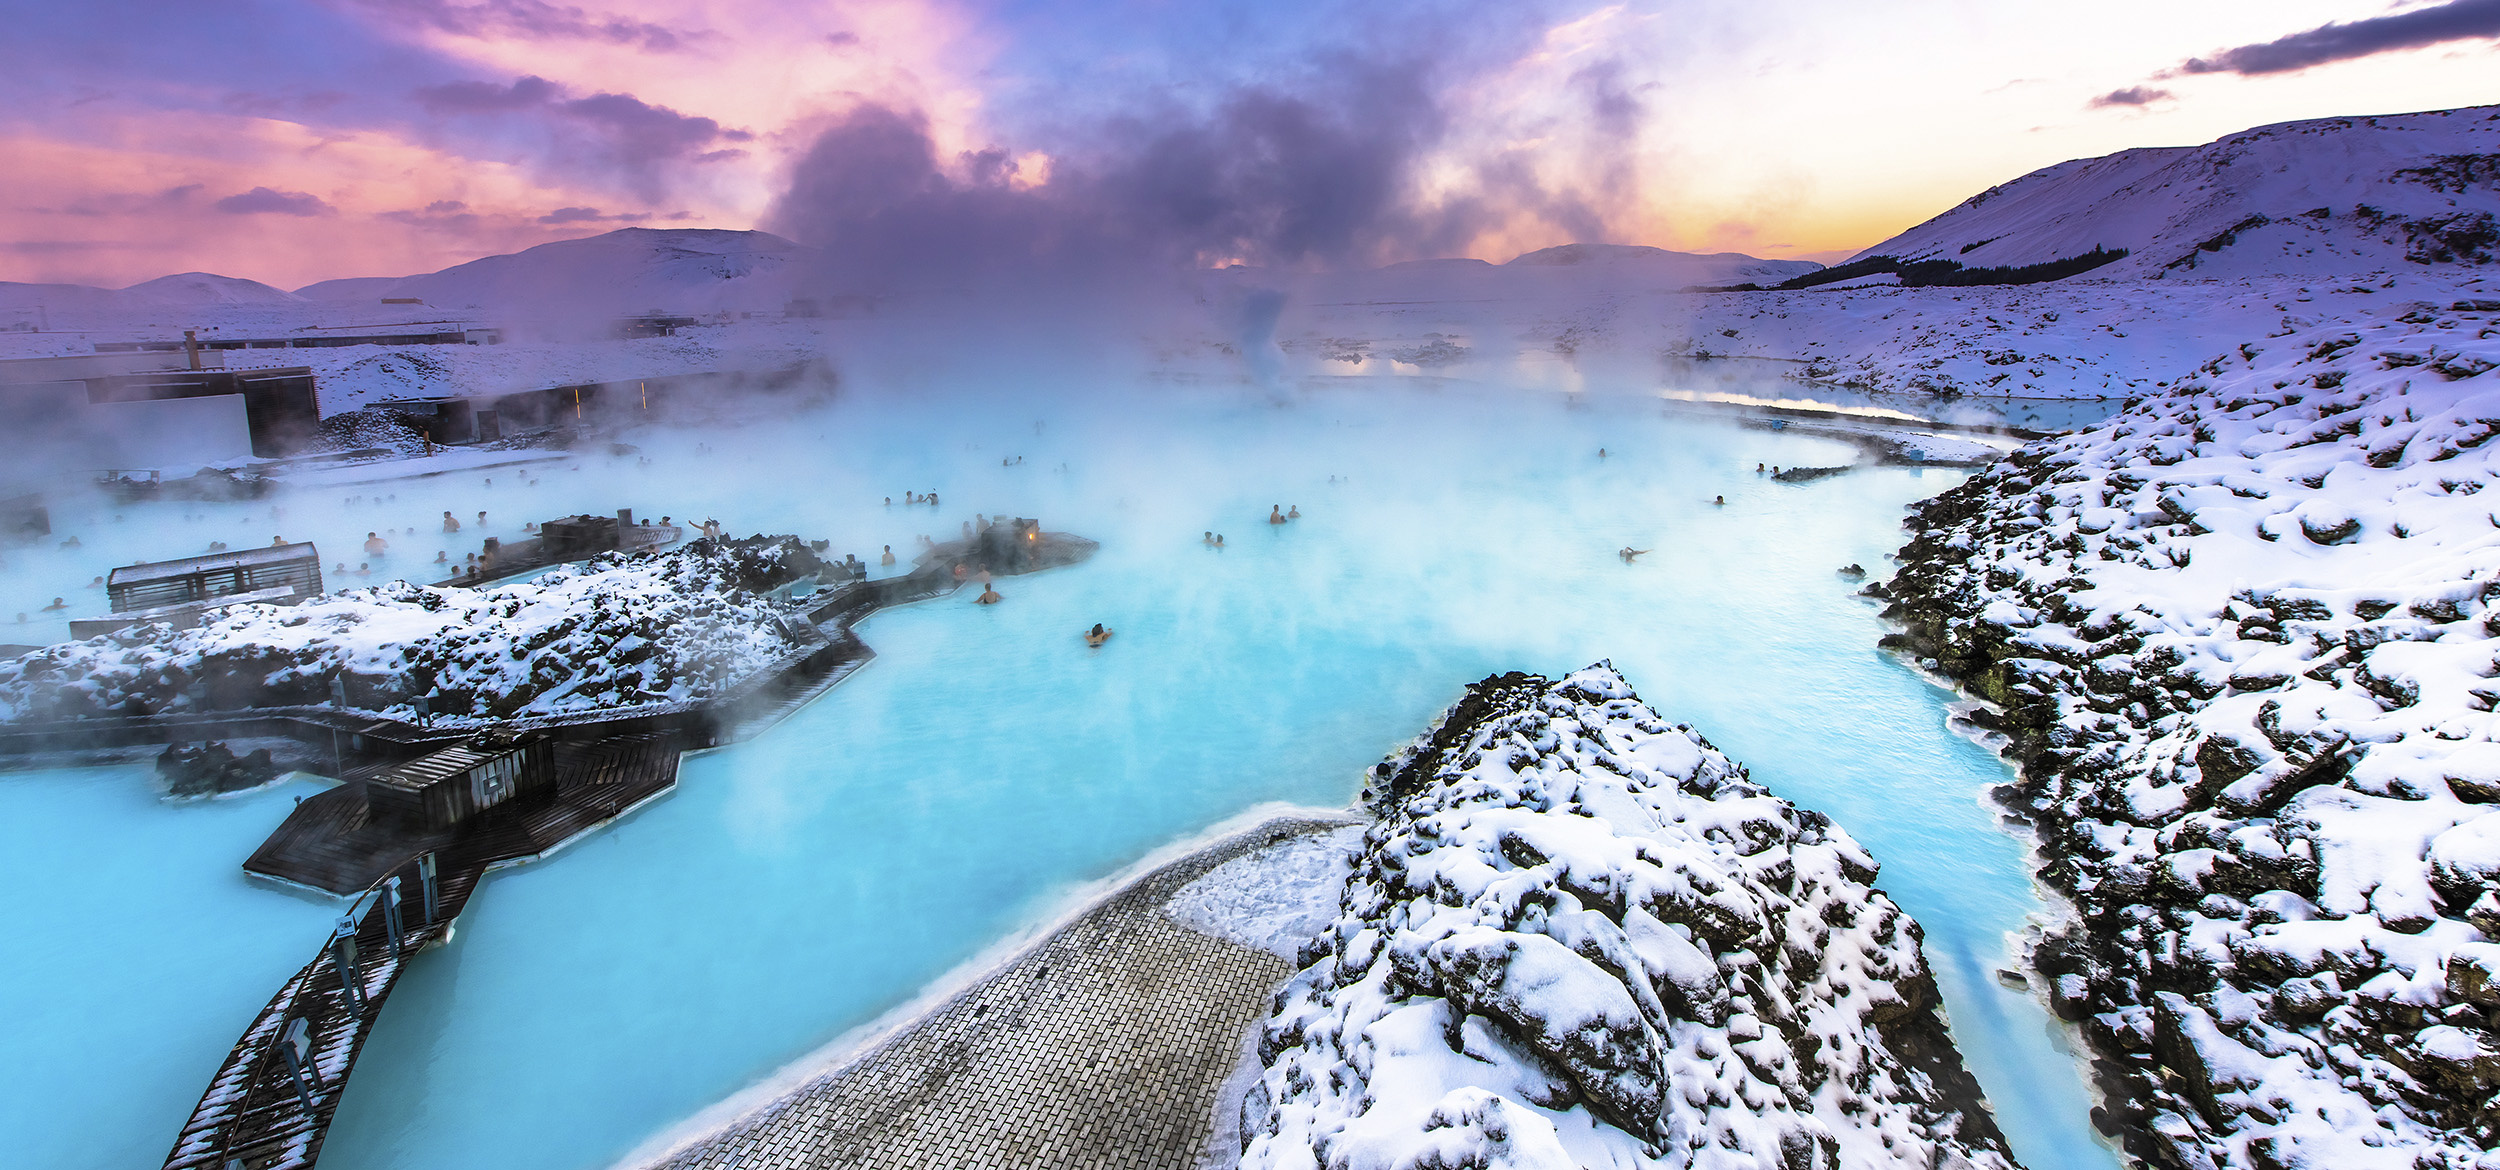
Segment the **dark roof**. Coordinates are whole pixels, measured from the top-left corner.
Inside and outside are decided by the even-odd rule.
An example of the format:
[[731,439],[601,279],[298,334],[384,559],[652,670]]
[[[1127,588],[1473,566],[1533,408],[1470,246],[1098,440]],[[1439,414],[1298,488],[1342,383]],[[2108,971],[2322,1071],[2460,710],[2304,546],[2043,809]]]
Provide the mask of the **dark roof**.
[[523,750],[518,746],[484,749],[466,745],[456,745],[399,765],[369,778],[368,782],[406,790],[421,790],[439,782],[463,775],[482,765]]
[[301,560],[318,561],[317,549],[311,541],[217,553],[160,562],[145,563],[114,569],[108,577],[108,585],[115,586],[136,582],[172,579],[206,571],[280,564]]

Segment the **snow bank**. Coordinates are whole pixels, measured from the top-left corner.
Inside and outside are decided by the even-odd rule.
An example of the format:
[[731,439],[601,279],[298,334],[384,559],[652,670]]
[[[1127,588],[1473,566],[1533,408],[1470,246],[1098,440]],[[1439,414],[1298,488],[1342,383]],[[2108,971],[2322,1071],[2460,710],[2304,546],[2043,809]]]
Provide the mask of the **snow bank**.
[[2062,1014],[2083,1019],[2132,1150],[2165,1166],[2494,1167],[2500,1051],[2484,957],[2500,929],[2500,763],[2500,515],[2480,493],[2500,479],[2500,301],[2415,305],[2399,316],[2256,337],[2096,429],[2029,448],[1922,507],[1889,592],[1911,631],[1894,639],[1998,702],[2026,771],[2015,797],[2041,824],[2046,878],[2074,896],[2081,918],[2034,953]]
[[1381,818],[1366,834],[1336,920],[1308,946],[1260,1040],[1263,1075],[1243,1103],[1244,1167],[1746,1167],[2012,1166],[1975,1087],[1945,1038],[1915,925],[1872,885],[1876,865],[1839,829],[1766,793],[1688,727],[1666,725],[1603,663],[1557,681],[1513,673],[1479,682],[1438,727],[1375,769],[1369,798]]
[[0,720],[18,722],[330,703],[338,679],[351,708],[389,717],[457,724],[700,700],[822,639],[760,592],[817,570],[815,556],[797,539],[755,537],[716,548],[708,543],[628,559],[609,556],[517,584],[478,589],[420,586],[402,581],[333,593],[294,606],[240,605],[217,611],[189,631],[154,624],[52,647],[0,664]]

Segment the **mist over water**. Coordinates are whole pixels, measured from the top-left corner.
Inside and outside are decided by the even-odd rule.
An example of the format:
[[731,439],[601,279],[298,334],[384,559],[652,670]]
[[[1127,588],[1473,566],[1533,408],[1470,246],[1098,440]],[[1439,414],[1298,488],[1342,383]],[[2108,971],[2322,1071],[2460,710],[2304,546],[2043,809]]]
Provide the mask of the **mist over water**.
[[[1367,766],[1419,732],[1473,679],[1513,668],[1553,674],[1609,657],[1668,719],[1691,722],[1782,796],[1833,815],[1886,865],[1882,885],[1922,922],[1957,1036],[2026,1164],[2038,1170],[2111,1166],[2089,1132],[2085,1090],[2043,1010],[1990,978],[2035,902],[2020,853],[1979,799],[2006,767],[1943,727],[1944,693],[1873,648],[1882,624],[1834,569],[1855,561],[1880,574],[1903,505],[1951,485],[1954,473],[1872,469],[1796,487],[1755,475],[1754,464],[1830,465],[1854,456],[1840,444],[1695,420],[1622,379],[1576,393],[1393,377],[1243,381],[1180,363],[1146,379],[1116,344],[1042,343],[1048,323],[988,335],[900,330],[848,358],[834,406],[732,430],[653,427],[626,435],[642,452],[287,494],[250,505],[149,504],[95,524],[120,558],[181,532],[257,531],[277,505],[293,539],[357,539],[378,523],[417,527],[385,572],[476,541],[439,534],[439,513],[491,509],[495,533],[576,511],[719,518],[731,533],[796,531],[871,562],[890,543],[907,566],[923,535],[946,539],[975,514],[1023,516],[1103,542],[1087,564],[999,582],[1005,605],[974,607],[966,594],[878,614],[860,630],[879,658],[759,740],[689,758],[673,795],[539,863],[489,877],[451,945],[413,964],[365,1052],[324,1154],[337,1165],[600,1167],[900,1003],[1095,879],[1264,802],[1344,806]],[[144,1058],[167,1069],[149,1116],[184,1113],[241,1025],[284,975],[244,966],[216,991],[220,1024],[158,1037]],[[144,1166],[161,1157],[174,1122],[93,1144],[93,1108],[69,1088],[4,1128],[94,1155],[62,1165]],[[233,897],[280,906],[251,944],[286,969],[310,954],[322,930],[289,895],[243,888]],[[79,987],[62,987],[69,1004],[21,1037],[21,1070],[80,1051]],[[21,799],[28,823],[72,841],[111,833],[70,806]],[[90,923],[51,922],[59,946],[115,946]],[[188,988],[97,989],[90,1012],[131,994],[195,1003]],[[228,876],[263,829],[255,824],[213,844]],[[157,879],[113,874],[99,915]],[[1118,632],[1100,652],[1077,636],[1097,620]],[[209,815],[186,805],[153,811],[167,825]],[[149,782],[127,770],[97,774],[134,793]],[[1279,503],[1305,514],[1288,526],[1264,522]],[[904,505],[905,492],[932,492],[943,507]],[[1257,305],[1226,319],[1260,328]]]

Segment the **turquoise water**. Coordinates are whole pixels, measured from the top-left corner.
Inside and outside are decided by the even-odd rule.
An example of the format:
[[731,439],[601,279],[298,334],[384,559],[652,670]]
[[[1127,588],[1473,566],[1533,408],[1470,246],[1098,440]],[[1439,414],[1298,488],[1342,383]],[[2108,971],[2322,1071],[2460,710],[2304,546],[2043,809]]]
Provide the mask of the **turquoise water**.
[[[731,530],[824,533],[841,553],[949,534],[975,511],[1027,515],[1104,542],[1087,565],[999,583],[1007,603],[983,609],[963,595],[877,615],[861,628],[879,659],[758,741],[689,759],[676,793],[546,862],[491,876],[471,903],[454,944],[411,966],[362,1060],[324,1157],[338,1167],[599,1167],[917,993],[1086,882],[1262,802],[1344,805],[1368,765],[1420,730],[1475,677],[1516,668],[1553,674],[1608,657],[1670,718],[1691,722],[1783,796],[1830,813],[1886,863],[1883,885],[1923,923],[1957,1035],[2029,1167],[2104,1170],[2114,1162],[2090,1137],[2083,1085],[2042,1010],[1989,977],[2034,901],[2019,852],[1978,799],[2005,766],[1943,728],[1945,694],[1873,649],[1882,624],[1833,570],[1854,561],[1880,573],[1903,505],[1950,486],[1953,474],[1877,469],[1793,487],[1756,476],[1753,465],[1843,463],[1845,447],[1674,417],[1643,400],[1375,390],[1271,398],[1173,389],[1080,410],[1013,399],[851,400],[829,414],[739,434],[736,460],[703,455],[692,436],[645,435],[654,466],[547,479],[548,505],[592,511],[629,488],[639,509],[721,517]],[[157,990],[213,1020],[218,1053],[299,956],[278,945],[279,969],[237,988]],[[149,1165],[206,1079],[168,1074],[166,1123],[120,1154],[54,1165]],[[7,1118],[0,1137],[88,1128],[98,1111],[65,1094],[48,1114]],[[933,489],[945,508],[882,507],[880,498]],[[1299,504],[1306,518],[1283,527],[1263,523],[1271,504]],[[204,853],[230,866],[248,852],[248,833]],[[1095,620],[1118,630],[1100,652],[1077,638]],[[56,1031],[30,1040],[45,1055],[71,1042]],[[1657,550],[1627,566],[1623,546]]]
[[9,1165],[28,1167],[147,1167],[161,1164],[181,1126],[232,1045],[274,992],[317,951],[338,911],[333,905],[248,884],[238,864],[314,785],[297,780],[245,795],[208,801],[163,802],[151,766],[0,774],[0,999],[9,1016],[0,1033],[0,1144]]

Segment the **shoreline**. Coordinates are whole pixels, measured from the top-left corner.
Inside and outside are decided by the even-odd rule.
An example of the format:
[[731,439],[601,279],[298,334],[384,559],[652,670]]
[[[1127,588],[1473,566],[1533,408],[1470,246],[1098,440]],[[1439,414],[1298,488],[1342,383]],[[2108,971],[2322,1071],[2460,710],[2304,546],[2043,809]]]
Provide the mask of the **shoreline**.
[[[1249,1023],[1229,1033],[1217,1059],[1217,1075],[1207,1089],[1218,1092],[1233,1079],[1256,1018],[1265,1016],[1266,997],[1291,974],[1291,964],[1181,921],[1163,911],[1183,890],[1219,867],[1269,846],[1366,822],[1357,811],[1265,803],[1158,848],[1112,875],[1066,888],[1028,922],[927,984],[918,994],[654,1135],[608,1165],[614,1170],[656,1170],[661,1167],[778,1166],[780,1153],[803,1158],[810,1152],[787,1144],[741,1142],[790,1119],[803,1105],[828,1103],[845,1086],[939,1029],[981,1019],[1012,976],[1048,969],[1053,948],[1120,911],[1142,911],[1233,955],[1245,967],[1263,959],[1278,968],[1259,994]],[[1023,1020],[1067,1024],[1078,1014],[1055,1002],[1036,1012],[1021,1008]],[[1189,1106],[1208,1094],[1200,1093],[1180,1102],[1153,1101],[1171,1122],[1175,1104]],[[1211,1110],[1194,1121],[1211,1135],[1221,1125]],[[1203,1137],[1190,1144],[1184,1163],[1195,1163],[1207,1144]],[[935,1103],[925,1095],[914,1095],[905,1107]],[[881,1137],[873,1128],[863,1134],[844,1131],[844,1136]],[[1123,965],[1117,954],[1101,957],[1114,967]],[[879,1117],[891,1131],[896,1118]]]

